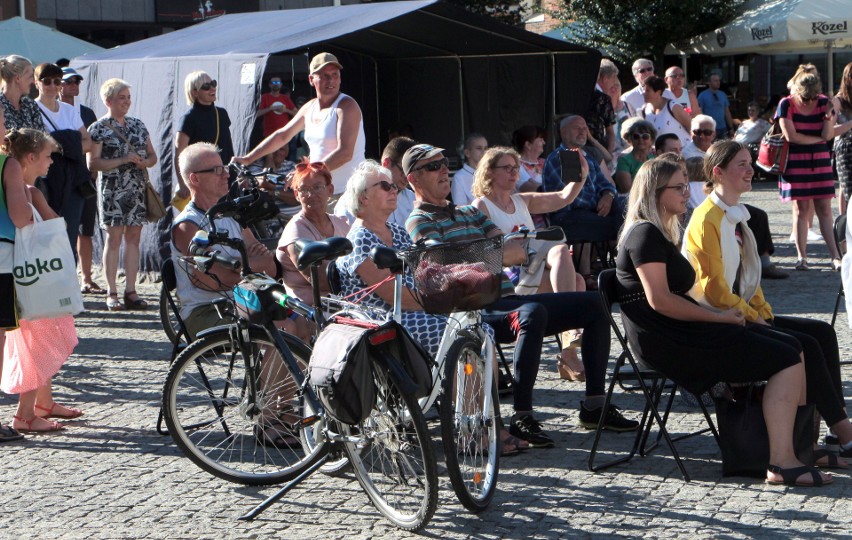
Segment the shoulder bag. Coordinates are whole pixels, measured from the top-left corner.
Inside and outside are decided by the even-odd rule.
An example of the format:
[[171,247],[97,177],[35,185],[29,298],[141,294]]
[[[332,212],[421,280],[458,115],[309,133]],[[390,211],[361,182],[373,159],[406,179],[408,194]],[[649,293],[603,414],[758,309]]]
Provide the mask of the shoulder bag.
[[[780,117],[778,117],[763,137],[760,143],[756,165],[770,174],[781,175],[785,172],[787,164],[789,152],[789,143],[784,136],[780,124]],[[790,101],[790,111],[794,106]]]

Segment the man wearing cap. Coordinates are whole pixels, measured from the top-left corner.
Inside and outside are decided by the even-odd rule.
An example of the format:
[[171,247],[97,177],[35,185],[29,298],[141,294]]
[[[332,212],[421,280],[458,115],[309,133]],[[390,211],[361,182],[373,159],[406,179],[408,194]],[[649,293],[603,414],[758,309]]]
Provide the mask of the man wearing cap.
[[282,78],[277,75],[273,75],[269,80],[269,92],[262,95],[261,98],[260,108],[257,114],[258,117],[263,117],[263,137],[265,138],[286,125],[297,112],[295,105],[287,94],[287,92],[282,93]]
[[[581,402],[580,421],[584,427],[597,427],[605,399],[604,385],[610,342],[609,326],[599,298],[595,293],[552,293],[516,296],[509,280],[504,279],[502,298],[481,311],[483,321],[494,328],[496,341],[503,343],[515,342],[514,363],[514,413],[509,426],[509,434],[526,441],[533,447],[551,447],[555,443],[533,416],[533,389],[539,367],[543,338],[569,329],[583,328],[583,359],[587,372],[586,400]],[[405,225],[413,240],[432,239],[447,242],[457,242],[501,236],[503,232],[492,221],[473,206],[455,206],[446,200],[450,191],[449,170],[442,149],[419,143],[409,149],[403,157],[402,166],[416,195],[414,210]],[[520,242],[504,244],[503,266],[515,266],[525,262],[527,255]],[[610,407],[605,423],[608,428],[624,431],[635,429],[639,423],[622,418],[616,407]]]
[[283,146],[304,129],[304,138],[310,148],[310,162],[323,162],[332,173],[335,197],[330,198],[330,205],[334,204],[342,193],[350,176],[359,163],[365,159],[365,137],[361,110],[354,99],[340,91],[342,66],[334,54],[321,52],[311,60],[309,81],[316,91],[317,97],[307,102],[286,125],[276,131],[245,156],[233,158],[236,162],[247,165]]

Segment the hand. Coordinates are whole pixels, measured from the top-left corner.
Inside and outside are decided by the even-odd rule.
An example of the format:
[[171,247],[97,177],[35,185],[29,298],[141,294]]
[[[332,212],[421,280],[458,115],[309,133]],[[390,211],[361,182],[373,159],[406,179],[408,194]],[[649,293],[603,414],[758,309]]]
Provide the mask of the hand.
[[260,242],[256,242],[248,246],[247,253],[250,257],[258,256],[271,255],[268,249]]
[[724,323],[733,324],[741,326],[744,326],[746,321],[744,315],[741,310],[736,308],[733,308],[720,312],[719,315],[720,322]]
[[755,323],[767,326],[770,326],[768,322],[762,317],[758,315],[757,320],[756,318]]
[[609,215],[611,209],[612,203],[615,197],[614,193],[610,191],[606,191],[601,197],[597,205],[597,214],[602,217]]
[[129,152],[126,157],[126,164],[130,164],[140,168],[140,164],[145,160],[135,152]]
[[242,165],[246,165],[251,164],[252,160],[249,159],[245,156],[235,156],[231,158],[231,163],[236,163]]

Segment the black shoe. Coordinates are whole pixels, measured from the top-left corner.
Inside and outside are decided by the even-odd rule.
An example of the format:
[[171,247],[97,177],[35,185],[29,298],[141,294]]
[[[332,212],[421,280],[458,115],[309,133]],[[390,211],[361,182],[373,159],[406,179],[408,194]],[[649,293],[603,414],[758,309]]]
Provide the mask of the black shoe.
[[789,273],[785,271],[780,269],[774,264],[769,264],[769,265],[762,267],[762,278],[767,279],[785,279],[789,278]]
[[[623,432],[636,430],[640,424],[636,421],[627,419],[623,417],[618,406],[610,405],[605,417],[603,428],[609,430],[619,432]],[[603,409],[602,407],[592,410],[586,409],[582,400],[579,415],[580,425],[586,429],[592,430],[597,429]]]
[[512,378],[508,376],[503,372],[501,371],[498,376],[498,395],[502,397],[513,394],[513,382]]
[[523,416],[513,419],[509,429],[510,434],[521,439],[525,440],[529,443],[530,447],[539,448],[553,447],[554,443],[553,439],[543,431],[539,422],[531,415],[528,414]]

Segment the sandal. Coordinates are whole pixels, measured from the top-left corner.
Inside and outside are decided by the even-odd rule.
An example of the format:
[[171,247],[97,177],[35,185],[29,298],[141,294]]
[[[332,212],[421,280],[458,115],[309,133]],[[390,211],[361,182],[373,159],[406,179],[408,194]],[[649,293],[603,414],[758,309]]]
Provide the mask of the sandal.
[[0,425],[0,443],[5,442],[9,442],[23,439],[24,435],[20,433],[15,429],[8,425]]
[[[785,469],[771,464],[767,466],[767,471],[783,476],[781,481],[765,479],[767,484],[776,485],[784,485],[802,487],[817,487],[833,483],[833,477],[829,476],[825,479],[815,468],[807,466],[802,466]],[[812,482],[802,482],[797,479],[805,473],[810,473]]]
[[[813,451],[814,466],[819,468],[838,469],[849,469],[849,464],[845,462],[841,463],[837,455],[824,448],[820,448]],[[818,463],[819,459],[827,458],[825,463],[823,464]]]
[[301,444],[300,438],[291,431],[283,422],[279,423],[276,422],[276,425],[268,424],[264,426],[254,425],[254,434],[258,443],[267,448],[288,449],[293,449],[297,447]]
[[835,272],[839,272],[841,270],[842,266],[842,259],[838,258],[834,258],[831,262],[831,266],[833,271]]
[[84,284],[81,288],[81,294],[94,294],[99,295],[107,292],[97,284],[93,282],[89,282]]
[[573,329],[562,332],[561,337],[562,347],[569,349],[576,349],[582,346],[582,330],[577,329]]
[[[573,369],[568,361],[564,361],[561,355],[557,357],[557,371],[561,379],[576,382],[584,382],[586,378],[584,369],[577,370]],[[565,349],[562,351],[568,350],[572,351],[575,361],[582,365],[581,361],[576,356],[576,349]]]
[[[63,425],[57,422],[49,421],[37,416],[35,416],[28,421],[16,415],[13,416],[15,421],[18,421],[26,425],[26,428],[13,428],[21,432],[52,432],[66,429]],[[41,420],[47,422],[47,428],[37,428],[33,429],[32,424],[37,420]]]
[[529,443],[526,441],[510,434],[508,434],[501,442],[501,457],[513,456],[519,454],[520,452],[529,448]]
[[[136,291],[126,291],[124,294],[124,299],[126,308],[130,310],[146,310],[148,306],[147,302],[139,297]],[[135,298],[131,297],[135,296]]]
[[803,259],[798,259],[796,264],[795,266],[795,270],[800,271],[805,271],[809,270],[809,267],[807,259],[801,258]]
[[34,408],[48,413],[44,415],[37,415],[43,418],[50,418],[73,419],[83,416],[83,411],[79,409],[68,407],[64,407],[70,413],[62,414],[54,412],[58,404],[54,402],[49,408],[43,407],[39,405],[35,405]]
[[117,293],[109,293],[106,302],[106,306],[107,310],[111,312],[118,311],[124,311],[125,307],[118,299]]

